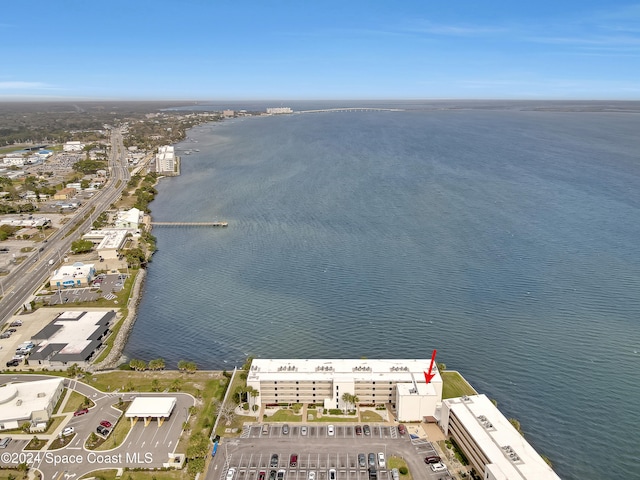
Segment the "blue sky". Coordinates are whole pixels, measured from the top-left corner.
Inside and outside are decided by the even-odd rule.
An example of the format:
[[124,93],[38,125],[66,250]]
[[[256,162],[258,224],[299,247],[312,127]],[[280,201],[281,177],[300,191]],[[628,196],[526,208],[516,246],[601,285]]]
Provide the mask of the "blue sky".
[[434,98],[507,99],[640,99],[640,3],[614,0],[545,0],[533,1],[501,0],[341,1],[145,0],[24,0],[3,2],[0,18],[0,100],[15,99],[163,99],[190,100],[323,99],[430,99]]

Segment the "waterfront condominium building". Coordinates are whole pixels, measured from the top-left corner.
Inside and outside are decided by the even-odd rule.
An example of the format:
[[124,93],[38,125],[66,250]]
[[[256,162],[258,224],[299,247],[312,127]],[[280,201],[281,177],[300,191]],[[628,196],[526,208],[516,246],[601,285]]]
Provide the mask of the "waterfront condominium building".
[[255,403],[265,405],[297,403],[321,405],[326,409],[344,409],[349,407],[343,400],[343,394],[356,395],[359,405],[389,405],[395,408],[398,421],[421,421],[433,418],[442,401],[442,380],[437,368],[433,367],[434,378],[426,385],[424,372],[429,371],[430,359],[399,360],[313,359],[254,359],[248,372],[247,385],[259,392]]
[[160,146],[156,155],[156,172],[160,174],[165,173],[175,174],[175,155],[173,146]]
[[473,395],[443,400],[439,423],[445,435],[450,435],[464,453],[470,464],[486,480],[504,480],[511,479],[534,480],[559,480],[558,476],[544,460],[488,398],[484,395]]

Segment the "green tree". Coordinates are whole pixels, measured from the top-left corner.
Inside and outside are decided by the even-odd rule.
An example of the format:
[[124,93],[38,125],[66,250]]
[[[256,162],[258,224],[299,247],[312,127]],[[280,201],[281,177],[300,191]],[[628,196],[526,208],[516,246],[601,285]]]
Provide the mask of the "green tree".
[[79,239],[80,240],[73,241],[71,245],[71,250],[74,254],[85,253],[91,251],[93,247],[93,243],[89,240]]
[[151,390],[155,392],[161,391],[160,390],[160,383],[158,379],[153,379],[151,383]]

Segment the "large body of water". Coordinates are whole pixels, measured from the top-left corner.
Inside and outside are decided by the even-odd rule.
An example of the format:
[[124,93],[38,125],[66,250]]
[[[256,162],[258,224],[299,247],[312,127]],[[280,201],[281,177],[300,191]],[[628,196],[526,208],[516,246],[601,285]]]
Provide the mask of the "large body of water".
[[461,371],[477,390],[495,399],[506,416],[520,419],[527,439],[553,461],[555,470],[565,479],[639,478],[640,406],[640,115],[631,113],[592,113],[470,110],[328,113],[234,120],[196,127],[178,149],[200,150],[182,157],[182,177],[161,180],[152,208],[155,221],[228,220],[227,229],[157,227],[158,250],[151,263],[139,314],[125,353],[139,359],[165,358],[169,367],[181,359],[194,360],[200,368],[223,369],[241,365],[247,356],[289,358],[321,357],[426,358],[437,348],[437,360]]

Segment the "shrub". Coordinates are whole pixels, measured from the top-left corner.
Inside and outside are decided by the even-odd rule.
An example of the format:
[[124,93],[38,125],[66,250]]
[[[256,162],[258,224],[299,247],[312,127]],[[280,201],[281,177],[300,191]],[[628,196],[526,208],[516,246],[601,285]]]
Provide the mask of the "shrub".
[[408,471],[407,467],[403,466],[399,468],[399,473],[403,475],[405,475],[409,472]]

